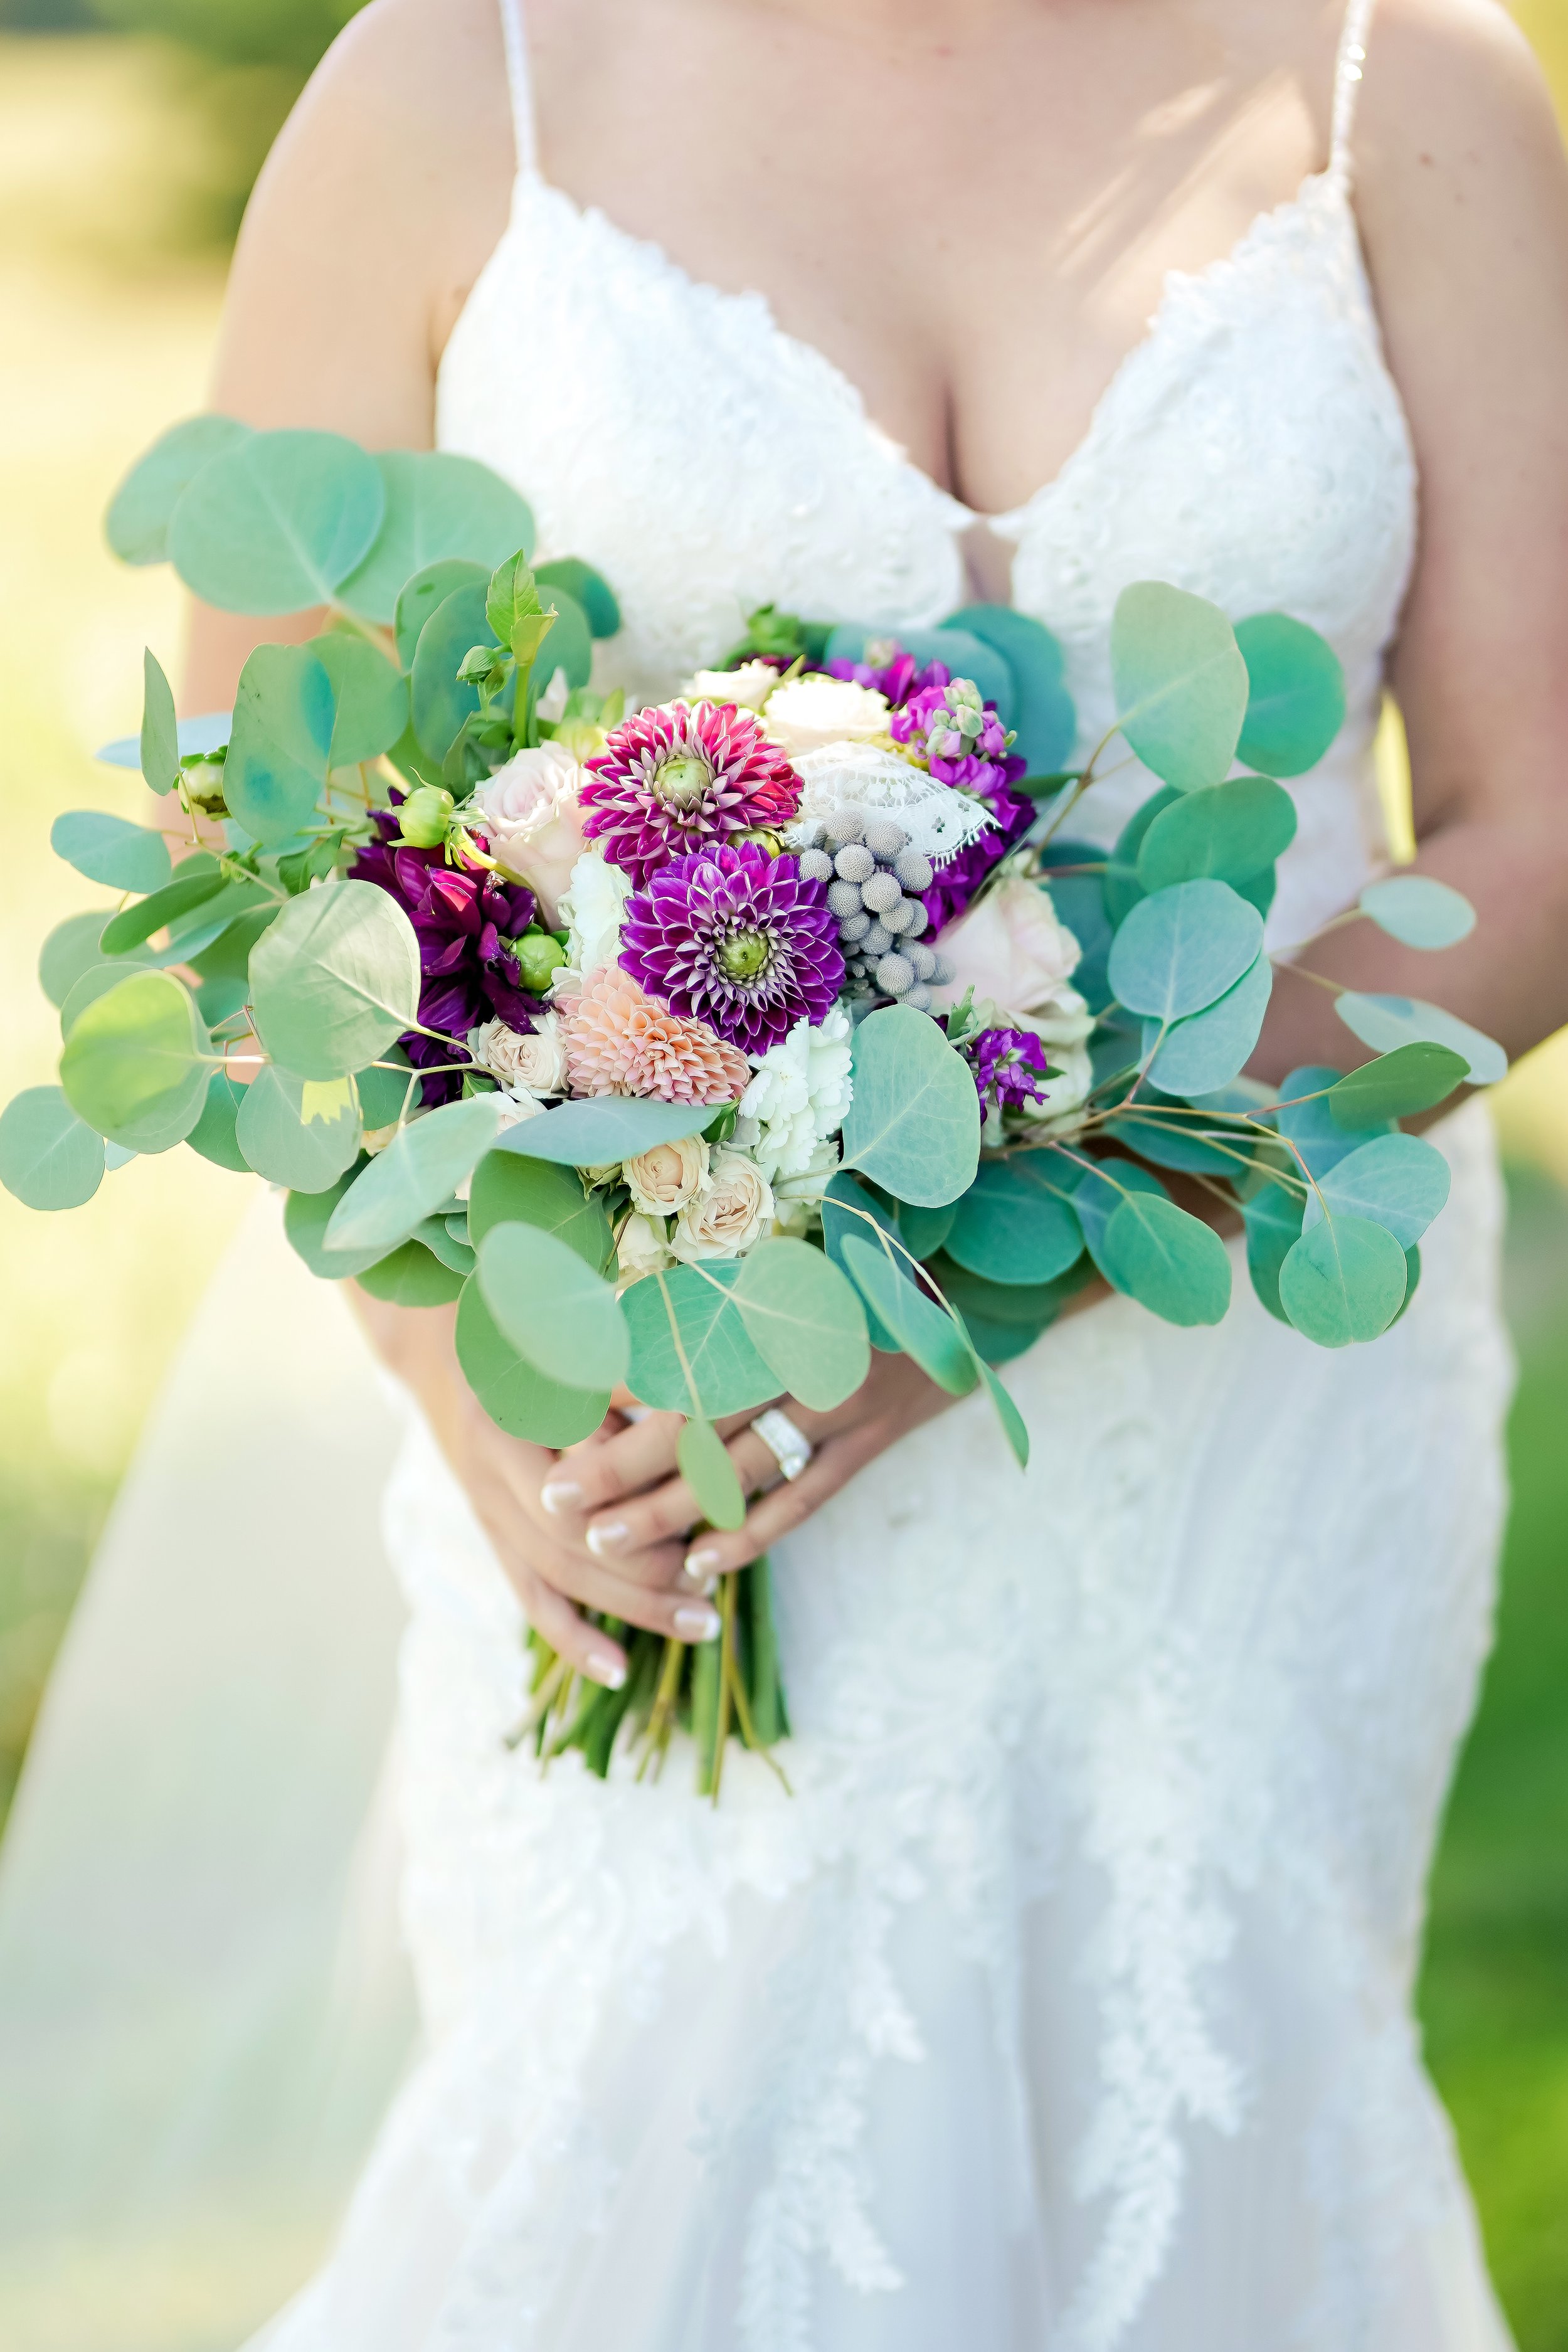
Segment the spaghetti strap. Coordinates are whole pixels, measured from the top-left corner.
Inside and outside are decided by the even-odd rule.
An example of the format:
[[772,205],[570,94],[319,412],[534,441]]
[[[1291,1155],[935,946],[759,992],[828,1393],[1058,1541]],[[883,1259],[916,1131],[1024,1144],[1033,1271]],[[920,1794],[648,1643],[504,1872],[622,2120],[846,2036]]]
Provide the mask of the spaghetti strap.
[[536,176],[538,168],[535,116],[531,67],[522,0],[500,0],[501,21],[513,120],[518,175]]
[[1352,182],[1351,140],[1366,53],[1366,43],[1375,0],[1349,0],[1338,47],[1333,97],[1329,176],[1348,190]]

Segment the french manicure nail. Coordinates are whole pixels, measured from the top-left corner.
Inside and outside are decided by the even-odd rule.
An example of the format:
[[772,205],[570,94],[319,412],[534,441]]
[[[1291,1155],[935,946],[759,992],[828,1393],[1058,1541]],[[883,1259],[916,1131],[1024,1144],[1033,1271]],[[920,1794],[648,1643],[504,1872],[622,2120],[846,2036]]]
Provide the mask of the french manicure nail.
[[541,1491],[541,1500],[545,1510],[552,1515],[563,1514],[580,1505],[583,1499],[583,1490],[577,1483],[567,1481],[555,1481],[544,1485]]
[[704,1586],[708,1580],[715,1576],[721,1565],[721,1555],[712,1548],[695,1550],[688,1555],[684,1563],[684,1573],[689,1582],[700,1588]]
[[677,1608],[673,1615],[673,1622],[677,1633],[689,1641],[706,1643],[716,1639],[721,1630],[721,1619],[718,1612],[710,1607],[688,1607]]
[[590,1678],[611,1690],[620,1690],[626,1679],[626,1667],[617,1657],[606,1653],[591,1653],[586,1660],[584,1670]]
[[586,1533],[586,1544],[597,1559],[624,1550],[629,1539],[630,1530],[626,1522],[613,1522],[608,1524],[590,1527]]

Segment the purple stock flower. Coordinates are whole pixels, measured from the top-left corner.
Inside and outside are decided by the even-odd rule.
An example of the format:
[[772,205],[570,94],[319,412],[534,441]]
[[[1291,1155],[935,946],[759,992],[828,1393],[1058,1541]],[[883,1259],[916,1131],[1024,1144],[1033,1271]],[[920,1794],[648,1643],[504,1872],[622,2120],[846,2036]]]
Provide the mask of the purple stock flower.
[[1030,1029],[994,1027],[984,1030],[961,1048],[972,1066],[982,1107],[1002,1109],[1045,1101],[1047,1058],[1042,1040]]
[[921,895],[927,917],[926,936],[933,938],[969,906],[984,880],[1028,830],[1037,812],[1031,799],[1013,793],[1005,782],[985,788],[971,788],[973,795],[991,809],[996,824],[935,871],[930,887]]
[[886,653],[886,661],[835,659],[826,666],[831,675],[881,693],[894,711],[900,710],[917,688],[935,683],[946,687],[952,673],[940,662],[931,664],[921,672],[912,656],[896,644],[872,644],[867,646],[868,653]]
[[[396,814],[378,813],[374,820],[382,840],[358,854],[351,877],[387,890],[409,917],[418,941],[422,975],[420,1023],[461,1042],[473,1028],[496,1015],[516,1029],[527,1031],[542,1001],[521,989],[509,943],[526,930],[534,918],[537,904],[531,890],[482,866],[448,863],[444,849],[410,847],[395,841],[400,824]],[[468,1060],[464,1044],[451,1045],[411,1032],[399,1040],[415,1066]],[[426,1105],[451,1100],[461,1093],[461,1073],[446,1071],[424,1079],[422,1092]]]
[[770,856],[760,844],[709,845],[708,848],[664,865],[626,904],[619,962],[646,990],[679,1015],[700,1019],[745,1053],[759,1053],[783,1039],[802,1017],[817,1024],[830,1009],[845,979],[845,966],[824,882],[803,877],[793,856]]

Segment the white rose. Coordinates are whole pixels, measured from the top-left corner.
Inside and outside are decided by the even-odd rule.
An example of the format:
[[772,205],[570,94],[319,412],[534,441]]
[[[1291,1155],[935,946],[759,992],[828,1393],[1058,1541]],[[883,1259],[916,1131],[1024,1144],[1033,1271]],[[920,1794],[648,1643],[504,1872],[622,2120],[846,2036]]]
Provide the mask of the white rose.
[[793,757],[833,744],[871,741],[888,733],[890,705],[879,691],[823,674],[800,677],[777,688],[767,700],[764,719],[765,733]]
[[541,901],[546,928],[557,929],[559,901],[584,845],[577,799],[582,772],[574,757],[563,744],[550,741],[520,751],[480,789],[476,796],[481,822],[493,856],[503,871],[533,890]]
[[669,1252],[666,1245],[661,1226],[652,1222],[645,1215],[634,1213],[626,1220],[617,1244],[617,1260],[620,1273],[626,1280],[634,1280],[660,1270],[670,1262]]
[[710,1148],[704,1137],[697,1136],[660,1144],[624,1162],[623,1172],[636,1209],[646,1216],[671,1216],[687,1207],[701,1188],[709,1173]]
[[519,1033],[497,1018],[468,1033],[467,1046],[475,1062],[497,1077],[509,1093],[537,1097],[559,1095],[566,1091],[566,1052],[560,1035],[558,1017],[552,1012],[538,1016],[531,1033]]
[[731,671],[703,670],[697,672],[683,692],[689,700],[705,699],[760,712],[776,685],[781,673],[767,661],[752,660]]
[[560,916],[570,926],[569,970],[585,977],[617,961],[625,907],[635,887],[630,875],[610,864],[598,850],[587,849],[577,858],[571,871],[569,890],[560,901]]
[[816,1146],[839,1130],[852,1098],[851,1024],[844,1008],[835,1005],[817,1028],[803,1020],[756,1062],[754,1076],[741,1101],[740,1117],[755,1124],[754,1149],[758,1161],[769,1177],[800,1174],[809,1166]]
[[774,1211],[772,1189],[754,1161],[741,1152],[721,1149],[714,1154],[708,1180],[700,1192],[681,1211],[668,1245],[676,1257],[687,1262],[736,1256],[748,1248],[771,1226]]

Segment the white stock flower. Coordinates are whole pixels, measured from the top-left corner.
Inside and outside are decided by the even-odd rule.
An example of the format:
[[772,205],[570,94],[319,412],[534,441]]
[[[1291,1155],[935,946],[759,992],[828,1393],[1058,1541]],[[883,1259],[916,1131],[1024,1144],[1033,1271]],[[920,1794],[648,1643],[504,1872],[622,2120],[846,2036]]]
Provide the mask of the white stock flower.
[[617,961],[625,907],[634,888],[632,877],[620,867],[611,865],[597,849],[589,848],[579,856],[571,869],[570,887],[560,902],[560,914],[570,929],[568,970],[584,978]]
[[888,734],[889,704],[879,691],[826,675],[802,676],[777,688],[768,699],[763,718],[764,731],[792,757],[835,744],[869,742]]
[[699,670],[683,691],[689,700],[704,699],[759,712],[777,684],[780,673],[771,663],[755,658],[730,671]]
[[566,1057],[557,1016],[552,1012],[537,1016],[532,1032],[518,1032],[496,1018],[468,1034],[468,1050],[477,1063],[499,1079],[509,1094],[538,1097],[561,1095],[566,1088]]
[[816,1146],[837,1132],[852,1101],[851,1024],[844,1008],[835,1004],[818,1027],[803,1019],[760,1059],[739,1108],[741,1118],[756,1123],[754,1149],[757,1160],[769,1177],[798,1175],[808,1168]]
[[772,1224],[774,1204],[771,1187],[753,1160],[742,1152],[722,1149],[714,1153],[706,1184],[678,1217],[669,1244],[674,1256],[686,1262],[734,1256],[748,1249]]
[[646,1215],[633,1213],[625,1222],[617,1244],[617,1261],[620,1273],[626,1280],[634,1280],[660,1270],[670,1263],[670,1255],[663,1237],[662,1229]]
[[660,1144],[624,1162],[623,1172],[636,1210],[645,1216],[665,1217],[679,1213],[698,1194],[709,1173],[710,1150],[704,1137],[696,1136]]

